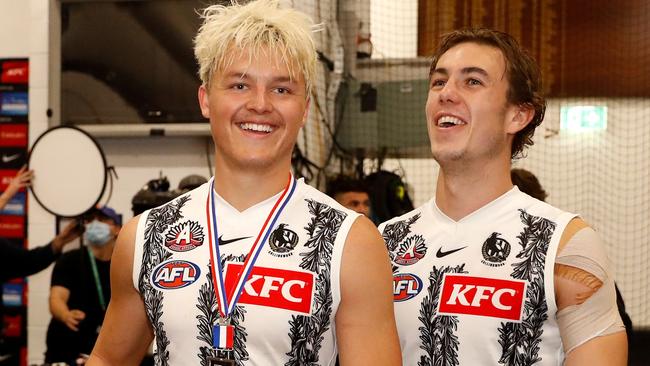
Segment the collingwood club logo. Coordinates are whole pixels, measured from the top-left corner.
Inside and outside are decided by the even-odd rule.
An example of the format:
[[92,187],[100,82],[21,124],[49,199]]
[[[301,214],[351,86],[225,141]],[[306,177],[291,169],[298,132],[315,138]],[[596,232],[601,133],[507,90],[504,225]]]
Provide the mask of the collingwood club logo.
[[172,227],[166,235],[165,240],[165,246],[172,251],[181,252],[186,252],[202,245],[204,238],[203,229],[196,221],[188,221]]
[[490,266],[495,267],[503,266],[505,261],[510,253],[510,244],[503,238],[499,237],[500,233],[493,232],[490,236],[483,244],[482,249],[482,253],[484,258],[481,262],[486,265]]
[[270,249],[269,254],[278,257],[288,257],[292,255],[292,251],[296,246],[298,242],[298,237],[297,233],[287,228],[286,229],[287,224],[280,224],[271,234],[269,239],[269,243]]

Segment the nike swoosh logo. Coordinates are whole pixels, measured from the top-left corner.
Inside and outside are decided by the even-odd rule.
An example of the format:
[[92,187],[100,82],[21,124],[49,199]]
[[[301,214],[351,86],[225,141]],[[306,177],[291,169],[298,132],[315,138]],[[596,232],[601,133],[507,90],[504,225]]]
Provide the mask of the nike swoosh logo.
[[6,163],[10,162],[19,158],[21,154],[19,153],[12,155],[3,155],[2,158],[2,162]]
[[229,244],[237,241],[247,239],[252,237],[248,236],[250,237],[242,237],[230,239],[225,239],[227,240],[222,239],[222,236],[219,236],[218,241],[218,245],[220,246]]
[[459,251],[463,249],[467,248],[467,246],[459,248],[458,248],[443,252],[442,249],[442,247],[439,248],[436,254],[437,259],[438,258],[441,258]]

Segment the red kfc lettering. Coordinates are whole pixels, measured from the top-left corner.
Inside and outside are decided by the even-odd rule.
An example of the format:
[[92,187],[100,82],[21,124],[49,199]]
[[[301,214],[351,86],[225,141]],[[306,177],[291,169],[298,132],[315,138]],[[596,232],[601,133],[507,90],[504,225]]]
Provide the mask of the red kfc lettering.
[[438,311],[441,314],[455,315],[462,314],[484,316],[508,319],[517,321],[521,320],[521,313],[525,296],[526,282],[517,280],[505,280],[453,274],[447,274],[443,280],[440,305]]
[[259,296],[259,295],[253,286],[257,280],[262,279],[263,279],[263,276],[254,274],[252,275],[251,275],[249,279],[244,285],[244,291],[248,294],[252,296]]
[[304,289],[307,285],[305,282],[297,280],[288,280],[282,288],[282,293],[283,297],[292,302],[296,302],[297,303],[301,301],[301,299],[292,295],[292,287],[297,286],[298,286],[302,289]]
[[[261,267],[256,266],[245,283],[238,301],[239,304],[251,304],[290,310],[310,315],[313,298],[314,277],[312,273]],[[226,274],[225,285],[228,293],[232,293],[233,289],[236,284],[236,274],[240,272],[243,266],[238,263],[228,263],[226,267]]]
[[449,304],[456,304],[458,300],[462,305],[469,306],[469,303],[465,297],[465,293],[474,288],[473,284],[465,287],[461,284],[453,284],[453,291],[449,299],[446,303]]
[[[250,279],[245,283],[244,288],[245,292],[249,295],[267,298],[271,298],[272,292],[280,291],[282,296],[287,300],[291,302],[297,303],[301,301],[301,298],[292,295],[292,287],[297,286],[303,290],[307,285],[304,281],[296,280],[289,280],[285,282],[284,278],[269,276],[252,275]],[[261,289],[258,293],[254,287],[255,283],[263,279]]]
[[264,278],[265,280],[263,284],[262,288],[260,292],[260,296],[263,297],[270,298],[270,295],[271,291],[276,292],[281,288],[276,285],[276,284],[280,285],[284,282],[283,278],[274,277],[270,276],[265,276]]
[[497,309],[504,310],[511,310],[512,306],[503,305],[501,301],[501,297],[504,293],[508,293],[512,297],[516,296],[516,291],[513,289],[504,288],[495,291],[492,297],[492,303]]

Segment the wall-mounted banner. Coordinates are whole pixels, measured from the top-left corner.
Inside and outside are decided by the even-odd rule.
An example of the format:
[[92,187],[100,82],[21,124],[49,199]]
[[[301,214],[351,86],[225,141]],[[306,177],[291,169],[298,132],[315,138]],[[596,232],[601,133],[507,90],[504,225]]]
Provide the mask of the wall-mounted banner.
[[[28,156],[29,76],[29,62],[27,58],[21,59],[0,59],[0,192],[4,192],[11,181],[22,167],[26,165]],[[26,316],[27,302],[27,287],[24,279],[15,279],[10,283],[0,284],[0,301],[5,306],[0,320],[4,325],[4,345],[2,351],[3,357],[11,356],[10,364],[26,366],[27,330]],[[0,239],[7,245],[14,245],[22,247],[27,247],[26,235],[27,231],[27,195],[24,189],[10,198],[8,203],[0,210]]]
[[[16,86],[24,85],[26,90],[26,85],[28,84],[29,74],[28,59],[0,59],[0,68],[1,72],[0,77],[0,83],[5,87],[13,85]],[[15,90],[13,89],[8,89],[0,88],[0,90]]]
[[28,115],[28,89],[29,71],[27,59],[0,59],[0,124],[5,123],[27,123]]

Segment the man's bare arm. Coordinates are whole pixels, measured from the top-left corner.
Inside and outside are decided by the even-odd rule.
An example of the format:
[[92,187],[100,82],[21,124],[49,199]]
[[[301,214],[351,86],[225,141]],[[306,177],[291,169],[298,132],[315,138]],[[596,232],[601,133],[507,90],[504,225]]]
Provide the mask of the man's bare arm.
[[591,365],[596,366],[613,366],[618,365],[622,366],[627,365],[627,337],[625,331],[595,338],[572,350],[566,357],[564,365],[569,366]]
[[78,331],[79,323],[85,318],[85,314],[83,311],[76,309],[69,309],[68,302],[70,295],[70,291],[65,287],[56,285],[51,287],[49,300],[50,310],[52,317],[66,325],[69,328],[74,331]]
[[394,316],[392,282],[392,272],[386,247],[374,225],[365,217],[361,216],[354,223],[347,238],[343,253],[341,268],[341,302],[336,317],[336,326],[341,365],[401,365],[401,353]]
[[153,338],[153,333],[147,317],[142,299],[134,287],[132,279],[135,236],[139,216],[128,222],[122,229],[118,237],[111,261],[111,298],[100,334],[87,365],[139,365],[145,354]]

